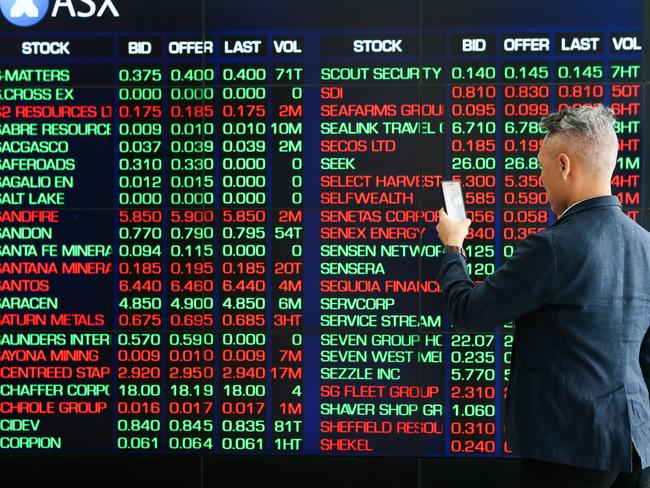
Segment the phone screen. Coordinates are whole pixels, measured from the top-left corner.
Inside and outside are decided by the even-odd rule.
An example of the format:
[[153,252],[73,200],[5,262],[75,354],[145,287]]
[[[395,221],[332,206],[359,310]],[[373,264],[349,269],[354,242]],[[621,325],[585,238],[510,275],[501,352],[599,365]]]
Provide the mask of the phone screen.
[[449,217],[458,220],[462,220],[466,219],[464,202],[461,187],[459,181],[442,181],[442,187],[445,209]]

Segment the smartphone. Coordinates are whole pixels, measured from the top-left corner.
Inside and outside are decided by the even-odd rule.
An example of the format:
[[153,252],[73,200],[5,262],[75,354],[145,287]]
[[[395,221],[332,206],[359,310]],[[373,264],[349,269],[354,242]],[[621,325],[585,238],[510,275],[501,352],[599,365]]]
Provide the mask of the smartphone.
[[450,181],[446,180],[442,182],[442,188],[445,210],[449,217],[458,220],[463,220],[466,218],[464,202],[460,182],[456,181]]

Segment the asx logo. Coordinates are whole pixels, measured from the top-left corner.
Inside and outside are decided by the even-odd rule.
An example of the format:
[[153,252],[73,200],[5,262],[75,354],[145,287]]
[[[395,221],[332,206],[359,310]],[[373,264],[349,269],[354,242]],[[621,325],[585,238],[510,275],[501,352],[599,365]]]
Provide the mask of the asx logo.
[[[0,10],[8,21],[16,26],[27,27],[34,25],[41,21],[47,14],[50,0],[0,0]],[[51,17],[57,17],[59,13],[73,17],[87,18],[95,16],[100,17],[108,11],[115,17],[121,16],[113,3],[113,0],[74,0],[54,0],[54,5],[52,9]],[[96,4],[100,1],[103,2],[98,8]]]

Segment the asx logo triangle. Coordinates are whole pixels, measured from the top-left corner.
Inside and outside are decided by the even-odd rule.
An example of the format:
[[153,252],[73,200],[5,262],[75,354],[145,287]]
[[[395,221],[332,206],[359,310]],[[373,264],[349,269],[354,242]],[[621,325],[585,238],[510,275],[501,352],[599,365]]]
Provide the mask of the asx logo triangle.
[[7,20],[16,26],[25,27],[34,25],[41,21],[47,14],[49,5],[49,0],[0,0],[0,9]]
[[16,0],[14,4],[10,10],[10,16],[13,18],[20,17],[24,15],[31,17],[39,17],[39,10],[37,6],[33,3],[33,0]]

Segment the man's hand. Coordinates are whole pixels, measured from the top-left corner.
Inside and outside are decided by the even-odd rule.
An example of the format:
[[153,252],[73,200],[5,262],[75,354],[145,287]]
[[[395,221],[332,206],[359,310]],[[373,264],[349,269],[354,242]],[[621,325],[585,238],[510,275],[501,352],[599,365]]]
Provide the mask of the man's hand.
[[471,225],[471,220],[467,218],[463,221],[453,219],[448,216],[442,207],[438,212],[439,222],[436,227],[439,237],[443,245],[457,246],[462,247],[470,225]]

